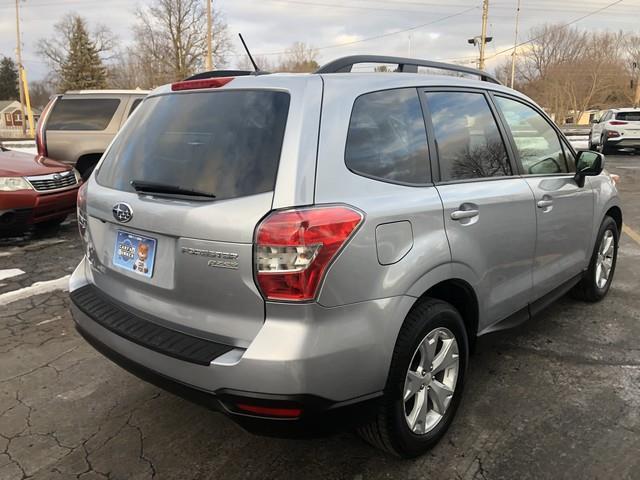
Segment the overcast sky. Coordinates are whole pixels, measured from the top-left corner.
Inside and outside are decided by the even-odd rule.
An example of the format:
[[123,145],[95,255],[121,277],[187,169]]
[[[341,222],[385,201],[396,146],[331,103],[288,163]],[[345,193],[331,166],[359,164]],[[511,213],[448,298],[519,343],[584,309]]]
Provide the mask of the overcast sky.
[[[239,55],[241,50],[236,34],[241,32],[256,55],[271,54],[275,57],[294,41],[301,41],[318,48],[321,62],[349,54],[410,55],[427,59],[472,61],[478,50],[467,43],[467,39],[481,33],[481,0],[215,0],[214,6],[224,14]],[[84,16],[91,25],[102,23],[111,29],[124,46],[131,41],[131,26],[134,21],[133,11],[137,5],[151,0],[21,0],[21,23],[25,66],[30,79],[42,79],[48,72],[47,64],[34,52],[37,39],[53,34],[53,25],[66,13],[73,12]],[[519,40],[527,40],[530,28],[546,22],[567,23],[610,4],[615,0],[521,0]],[[589,29],[634,31],[640,35],[640,0],[624,0],[601,12],[577,22],[580,27]],[[488,46],[487,56],[513,46],[516,0],[490,0],[488,34],[495,38]],[[15,56],[16,37],[14,0],[0,0],[0,55]],[[495,63],[496,58],[487,63],[490,70]],[[239,57],[233,57],[230,62],[232,67]]]

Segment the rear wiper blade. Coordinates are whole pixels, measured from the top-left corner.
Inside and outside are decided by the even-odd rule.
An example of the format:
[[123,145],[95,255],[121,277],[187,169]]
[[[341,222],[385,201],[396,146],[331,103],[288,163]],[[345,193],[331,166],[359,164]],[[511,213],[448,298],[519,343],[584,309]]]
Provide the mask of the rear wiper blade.
[[169,185],[158,183],[136,180],[132,180],[130,183],[136,191],[147,193],[170,194],[211,198],[216,198],[216,195],[206,192],[191,189],[183,188],[179,186]]

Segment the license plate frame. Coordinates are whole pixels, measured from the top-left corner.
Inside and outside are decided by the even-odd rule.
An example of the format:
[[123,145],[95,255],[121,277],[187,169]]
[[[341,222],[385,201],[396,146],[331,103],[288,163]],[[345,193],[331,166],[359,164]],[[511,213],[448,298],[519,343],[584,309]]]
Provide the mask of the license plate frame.
[[116,238],[112,262],[115,267],[122,269],[143,277],[150,278],[153,276],[155,265],[155,260],[157,249],[157,239],[127,231],[118,229],[116,232]]

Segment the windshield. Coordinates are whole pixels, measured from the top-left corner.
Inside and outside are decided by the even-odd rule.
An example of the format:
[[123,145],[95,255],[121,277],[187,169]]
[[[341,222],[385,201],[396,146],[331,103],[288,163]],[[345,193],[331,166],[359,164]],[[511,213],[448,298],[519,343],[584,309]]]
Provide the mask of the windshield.
[[289,104],[289,93],[261,90],[237,90],[210,92],[190,92],[150,97],[142,103],[109,150],[96,178],[100,185],[126,191],[135,191],[132,180],[176,187],[182,189],[209,193],[219,200],[251,195],[273,190],[279,161]]

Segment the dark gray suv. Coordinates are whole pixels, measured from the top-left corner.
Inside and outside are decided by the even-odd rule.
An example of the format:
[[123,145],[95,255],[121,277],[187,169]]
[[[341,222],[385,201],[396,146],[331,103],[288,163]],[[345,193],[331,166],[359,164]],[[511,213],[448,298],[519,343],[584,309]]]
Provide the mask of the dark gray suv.
[[[603,171],[603,156],[593,151],[576,153],[556,126],[535,103],[481,71],[413,59],[365,56],[338,59],[314,73],[228,76],[223,72],[162,87],[150,93],[115,139],[79,195],[78,218],[86,255],[70,280],[71,309],[79,332],[103,354],[145,379],[225,413],[251,430],[305,433],[334,419],[354,424],[366,440],[399,456],[419,456],[444,435],[460,402],[470,351],[477,336],[529,319],[550,302],[570,291],[586,301],[598,301],[608,292],[614,273],[622,215],[615,184]],[[363,62],[396,63],[396,73],[350,73],[352,65]],[[481,78],[416,74],[420,67],[436,68]]]

